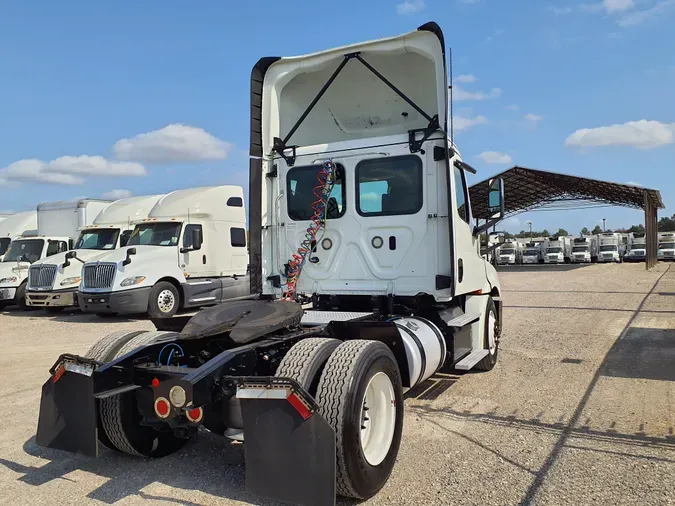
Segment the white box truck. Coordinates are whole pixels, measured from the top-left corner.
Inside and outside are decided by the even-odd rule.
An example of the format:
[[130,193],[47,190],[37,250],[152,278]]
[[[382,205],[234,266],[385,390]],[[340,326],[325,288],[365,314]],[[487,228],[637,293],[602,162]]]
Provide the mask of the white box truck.
[[598,262],[615,262],[619,263],[623,261],[623,242],[619,233],[614,233],[609,232],[605,233],[598,234]]
[[13,239],[35,235],[37,235],[37,211],[27,211],[4,216],[0,224],[0,262],[1,262]]
[[28,306],[43,307],[52,312],[58,312],[67,307],[79,307],[77,300],[77,292],[80,284],[83,264],[88,261],[94,261],[109,251],[126,245],[134,227],[133,223],[148,217],[150,211],[163,195],[150,195],[133,197],[117,200],[101,211],[91,225],[80,228],[79,235],[73,249],[39,260],[31,265],[26,293],[26,302]]
[[633,233],[632,242],[630,248],[624,256],[624,262],[641,262],[645,261],[646,257],[646,234],[643,232],[637,232]]
[[161,197],[150,211],[147,218],[137,222],[126,246],[106,253],[84,264],[78,296],[80,310],[101,315],[147,313],[153,318],[170,318],[179,310],[217,304],[225,300],[250,295],[247,273],[248,258],[243,187],[225,185],[177,190]]
[[522,260],[522,251],[520,243],[514,240],[505,242],[498,248],[497,263],[500,265],[513,265],[520,264]]
[[666,260],[671,261],[675,260],[675,232],[663,232],[658,234],[658,241],[657,260]]
[[79,199],[68,201],[59,201],[42,203],[37,206],[37,235],[13,240],[0,265],[0,308],[14,303],[21,308],[26,308],[25,294],[28,278],[29,267],[35,262],[43,258],[72,249],[74,241],[78,235],[78,229],[83,226],[91,224],[99,213],[110,204],[110,201],[91,199]]
[[572,263],[595,263],[597,260],[598,251],[597,250],[597,239],[592,236],[587,236],[583,237],[575,237],[572,241],[572,252],[571,259]]
[[524,250],[522,256],[522,264],[538,264],[543,263],[542,247],[542,243],[534,242],[529,242],[525,244]]
[[571,262],[571,242],[569,237],[565,236],[561,236],[559,237],[550,237],[545,240],[544,247],[545,250],[544,255],[544,263],[548,264],[569,263]]

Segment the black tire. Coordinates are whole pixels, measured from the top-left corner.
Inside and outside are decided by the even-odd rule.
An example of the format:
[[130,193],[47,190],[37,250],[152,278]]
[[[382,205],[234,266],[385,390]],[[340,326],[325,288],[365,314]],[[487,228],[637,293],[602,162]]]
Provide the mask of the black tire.
[[24,281],[17,290],[15,297],[15,302],[18,307],[22,310],[27,310],[31,309],[27,306],[25,295],[26,287],[27,283],[28,282]]
[[[171,429],[162,431],[140,424],[142,418],[137,408],[136,392],[132,391],[100,400],[100,417],[105,434],[115,449],[121,452],[140,457],[159,458],[178,451],[187,443],[187,439],[176,437]],[[125,343],[115,354],[115,358],[120,357],[140,347],[151,343],[170,334],[177,335],[175,332],[151,331],[137,335]]]
[[[342,496],[365,500],[375,495],[386,483],[394,467],[401,440],[403,420],[403,402],[401,376],[398,365],[390,349],[379,341],[352,340],[344,342],[332,353],[325,366],[318,385],[316,399],[322,415],[336,432],[336,492]],[[393,399],[395,418],[392,440],[388,450],[382,461],[377,465],[371,465],[366,459],[360,441],[362,424],[366,421],[363,406],[365,391],[371,378],[380,372],[385,374],[389,379],[393,388]]]
[[[104,337],[94,344],[86,353],[83,357],[106,363],[113,359],[118,350],[131,339],[146,331],[117,331]],[[100,415],[97,419],[98,429],[97,434],[99,444],[110,450],[114,451],[117,450],[107,436],[103,428]],[[96,408],[100,413],[100,401],[96,400]]]
[[488,297],[486,316],[484,326],[484,332],[483,336],[485,349],[490,350],[488,332],[489,320],[488,315],[493,312],[495,319],[495,326],[494,330],[495,334],[495,343],[494,352],[489,351],[488,355],[483,358],[479,363],[474,366],[474,369],[481,371],[489,371],[493,369],[498,359],[499,345],[499,339],[501,331],[501,323],[499,320],[499,315],[492,297]]
[[106,319],[107,318],[112,318],[118,316],[118,313],[95,313],[96,316],[100,318]]
[[0,302],[0,311],[4,311],[8,304],[5,302]]
[[[148,303],[148,313],[151,318],[169,318],[176,314],[180,305],[180,298],[178,290],[174,285],[166,281],[160,281],[153,286],[150,292]],[[168,308],[168,299],[169,295],[166,296],[167,300],[167,306],[160,307],[159,298],[161,293],[167,291],[170,292],[173,297],[173,303],[169,310]]]
[[320,377],[324,367],[329,357],[342,342],[338,339],[320,338],[309,338],[300,341],[293,346],[283,358],[275,374],[278,377],[288,377],[295,380],[311,395],[315,397]]

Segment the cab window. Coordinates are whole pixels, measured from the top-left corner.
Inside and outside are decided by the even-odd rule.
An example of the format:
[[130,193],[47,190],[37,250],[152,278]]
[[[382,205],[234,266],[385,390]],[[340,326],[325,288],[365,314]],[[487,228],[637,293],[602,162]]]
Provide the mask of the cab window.
[[[320,186],[319,173],[322,168],[321,164],[312,166],[296,167],[289,170],[287,174],[287,205],[289,218],[295,221],[301,221],[310,220],[314,214],[313,204],[317,200],[315,189]],[[337,219],[344,215],[346,206],[345,173],[344,167],[338,164],[336,168],[335,180],[327,204],[326,215],[327,219]]]
[[455,177],[455,189],[457,204],[457,208],[459,216],[465,221],[469,223],[469,218],[467,210],[466,199],[466,188],[463,171],[459,168],[457,166],[453,166],[454,173]]
[[68,251],[68,244],[64,241],[49,241],[46,254],[47,257],[60,253]]
[[419,157],[412,155],[374,159],[361,161],[356,167],[357,190],[356,195],[356,210],[362,216],[384,216],[416,214],[422,209],[423,201],[423,170],[422,161]]
[[185,226],[183,238],[183,248],[192,248],[196,245],[193,244],[193,231],[198,230],[203,242],[202,225],[190,224]]

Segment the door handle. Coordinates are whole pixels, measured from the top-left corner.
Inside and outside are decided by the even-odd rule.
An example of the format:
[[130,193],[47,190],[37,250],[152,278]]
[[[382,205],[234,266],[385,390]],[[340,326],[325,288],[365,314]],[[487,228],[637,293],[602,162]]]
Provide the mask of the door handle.
[[460,282],[461,284],[463,277],[463,261],[460,257],[460,259],[458,259],[458,282]]
[[206,255],[203,255],[202,260],[202,261],[205,266],[206,262]]

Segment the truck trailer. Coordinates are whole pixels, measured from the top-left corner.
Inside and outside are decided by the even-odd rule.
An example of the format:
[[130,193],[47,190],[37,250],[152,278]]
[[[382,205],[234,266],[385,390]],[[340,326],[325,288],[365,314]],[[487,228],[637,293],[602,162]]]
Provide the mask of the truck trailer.
[[59,312],[68,307],[79,307],[77,297],[78,288],[82,280],[82,269],[85,262],[96,261],[110,251],[126,245],[132,232],[134,222],[147,218],[150,211],[162,195],[132,197],[118,200],[105,208],[97,215],[92,224],[81,227],[73,249],[47,257],[32,264],[29,270],[28,283],[26,291],[26,302],[28,306],[44,308],[51,312]]
[[619,263],[623,261],[623,242],[619,233],[614,233],[609,232],[605,233],[598,234],[598,262],[614,262]]
[[13,240],[0,265],[0,307],[14,304],[23,309],[27,309],[26,296],[26,290],[28,279],[29,267],[38,260],[60,253],[64,253],[72,248],[80,227],[91,224],[99,213],[109,205],[110,201],[94,199],[78,199],[69,201],[59,201],[42,203],[37,206],[37,235]]
[[22,237],[28,237],[33,235],[37,235],[37,211],[27,211],[4,216],[0,224],[0,261],[1,263],[9,247],[12,240]]
[[38,445],[95,456],[102,446],[138,457],[161,457],[180,450],[202,425],[212,432],[244,441],[247,485],[254,495],[301,505],[334,505],[337,495],[363,500],[378,494],[395,466],[402,435],[405,393],[441,370],[491,370],[497,362],[502,323],[502,293],[496,270],[480,254],[480,238],[504,217],[504,191],[502,178],[488,179],[480,226],[474,223],[465,173],[472,172],[449,137],[448,77],[443,32],[435,22],[403,35],[290,58],[262,58],[251,74],[250,225],[251,298],[204,308],[195,315],[153,319],[158,331],[121,331],[104,337],[83,356],[65,353],[56,360],[43,387],[36,440]]
[[242,187],[224,185],[176,190],[159,198],[145,218],[137,221],[125,247],[114,249],[85,262],[82,269],[82,278],[77,296],[80,310],[101,315],[147,313],[154,318],[171,318],[180,309],[214,305],[229,299],[248,296],[250,284],[247,274],[248,257],[246,234],[246,215]]
[[572,239],[572,252],[571,259],[572,263],[593,263],[597,262],[598,249],[597,244],[597,239],[593,236],[587,236],[583,237],[576,237]]
[[571,242],[569,237],[563,236],[558,237],[550,237],[545,240],[544,245],[544,263],[548,264],[569,263],[571,262]]

